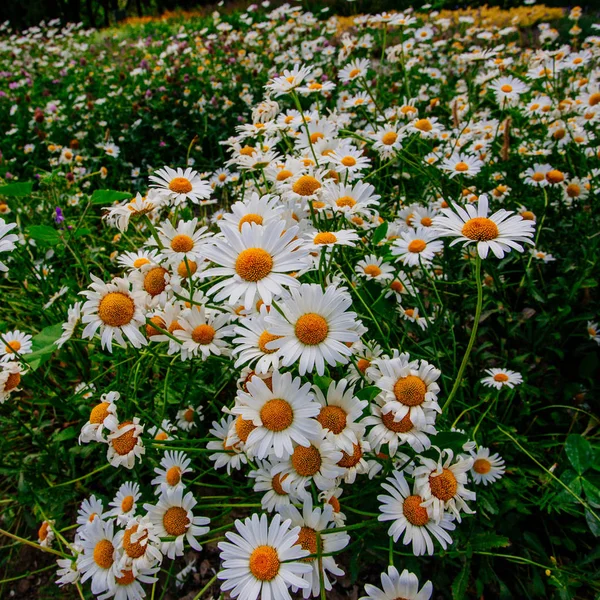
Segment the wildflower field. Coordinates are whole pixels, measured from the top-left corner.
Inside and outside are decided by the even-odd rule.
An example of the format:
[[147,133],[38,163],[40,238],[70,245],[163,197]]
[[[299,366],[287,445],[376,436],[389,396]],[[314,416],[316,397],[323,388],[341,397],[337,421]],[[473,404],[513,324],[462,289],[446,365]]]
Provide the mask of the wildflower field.
[[300,598],[371,600],[597,598],[600,593],[600,432],[598,417],[600,362],[600,142],[600,30],[591,14],[539,6],[455,11],[420,10],[341,17],[288,4],[274,8],[267,3],[245,9],[132,20],[102,31],[53,21],[22,31],[0,28],[0,598],[285,600]]

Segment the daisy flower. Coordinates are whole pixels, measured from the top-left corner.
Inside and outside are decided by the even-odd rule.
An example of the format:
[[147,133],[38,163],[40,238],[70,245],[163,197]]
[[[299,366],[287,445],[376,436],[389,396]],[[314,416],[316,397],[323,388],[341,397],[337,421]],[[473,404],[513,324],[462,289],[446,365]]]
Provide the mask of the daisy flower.
[[267,90],[274,94],[275,97],[288,93],[301,85],[304,80],[311,72],[311,67],[307,67],[295,63],[291,71],[285,68],[282,75],[275,77],[265,86]]
[[209,433],[217,438],[217,440],[208,442],[207,449],[217,451],[215,454],[209,455],[209,459],[213,461],[215,470],[227,466],[227,474],[230,475],[232,471],[241,469],[242,465],[247,463],[246,455],[235,445],[231,446],[227,444],[228,437],[231,426],[235,420],[234,416],[230,415],[221,419],[220,422],[213,421]]
[[286,475],[282,480],[282,488],[287,491],[293,490],[295,494],[303,498],[309,493],[304,489],[313,482],[319,490],[326,490],[335,486],[336,478],[344,475],[344,468],[338,464],[343,458],[343,453],[330,442],[325,440],[321,431],[318,436],[313,437],[310,441],[308,446],[296,445],[293,451],[287,460],[282,460],[272,468],[272,473]]
[[125,252],[117,258],[117,264],[129,270],[139,270],[144,266],[150,264],[157,264],[162,260],[162,256],[158,250],[154,248],[150,249],[140,249],[134,252]]
[[91,274],[92,281],[91,290],[79,292],[87,298],[81,310],[83,314],[82,321],[86,326],[82,334],[83,339],[92,339],[98,330],[100,330],[102,348],[106,348],[112,353],[112,342],[114,336],[118,343],[125,345],[124,334],[136,349],[148,343],[138,328],[145,323],[145,318],[142,310],[145,294],[141,292],[132,292],[128,279],[116,278],[106,284],[100,279]]
[[381,579],[382,589],[370,584],[365,584],[365,592],[367,595],[360,598],[360,600],[397,600],[401,598],[405,600],[430,600],[434,586],[428,580],[419,591],[419,581],[416,575],[405,569],[400,575],[394,566],[389,566],[387,573],[381,573]]
[[165,198],[160,196],[158,190],[149,190],[148,195],[142,196],[139,192],[132,200],[126,200],[113,206],[104,209],[106,212],[103,217],[109,226],[118,228],[121,233],[127,232],[131,218],[142,218],[145,214],[151,217],[153,212],[163,204]]
[[259,596],[265,599],[292,600],[288,589],[292,585],[298,588],[310,588],[310,584],[301,577],[313,571],[313,566],[302,560],[310,553],[298,545],[300,527],[290,528],[291,520],[282,521],[281,516],[277,513],[269,524],[266,514],[259,516],[255,514],[243,521],[235,520],[236,532],[226,532],[225,536],[230,541],[217,543],[221,552],[222,568],[217,577],[225,582],[221,586],[221,590],[240,600],[255,600]]
[[[467,483],[467,473],[473,465],[472,457],[464,458],[460,456],[453,463],[454,455],[451,449],[446,449],[441,452],[438,461],[432,459],[419,456],[420,465],[413,472],[415,479],[415,488],[423,500],[422,506],[427,508],[431,507],[431,516],[438,524],[443,518],[445,511],[449,511],[461,522],[460,514],[461,510],[468,514],[474,514],[464,500],[475,500],[476,494],[465,487]],[[444,461],[444,452],[447,456]]]
[[364,156],[362,151],[352,147],[343,147],[327,155],[329,162],[334,164],[339,172],[344,175],[348,174],[350,178],[354,177],[361,171],[369,167],[371,163],[370,159]]
[[395,270],[394,267],[385,262],[383,258],[371,254],[366,256],[358,262],[355,268],[355,272],[360,276],[368,280],[374,280],[382,282],[393,279]]
[[552,169],[551,165],[547,164],[536,164],[526,170],[521,176],[526,184],[536,187],[546,187],[549,183],[546,177],[547,173],[551,171]]
[[12,392],[18,391],[18,387],[21,381],[21,378],[24,373],[23,368],[20,363],[13,361],[0,365],[0,405],[6,401]]
[[600,345],[600,328],[597,322],[589,321],[587,323],[587,332],[590,339],[593,340]]
[[[323,586],[326,591],[332,590],[332,584],[326,573],[339,577],[344,575],[344,571],[339,568],[332,555],[343,550],[350,543],[350,536],[345,532],[326,532],[333,521],[333,507],[327,504],[322,507],[313,507],[312,497],[308,496],[304,500],[301,513],[294,505],[288,505],[282,508],[281,513],[283,517],[289,519],[292,527],[301,527],[296,544],[308,552],[312,556],[303,560],[313,566],[311,570],[301,576],[310,585],[302,590],[303,598],[318,597],[321,586],[321,576],[323,576]],[[318,555],[319,551],[323,555],[319,560]],[[296,591],[296,586],[292,586],[292,590]],[[320,536],[320,545],[317,537]]]
[[247,475],[255,481],[253,488],[254,492],[264,492],[261,502],[262,508],[267,511],[280,513],[282,508],[293,502],[298,502],[301,498],[291,489],[284,489],[282,483],[288,477],[286,474],[278,473],[273,474],[274,463],[264,459],[264,461],[257,461],[258,469],[252,471]]
[[532,257],[547,264],[547,263],[555,261],[557,259],[553,255],[537,249],[533,248],[529,250],[532,256]]
[[218,356],[229,353],[229,345],[223,338],[231,334],[231,328],[227,326],[230,317],[228,313],[218,313],[203,306],[194,307],[182,313],[177,322],[181,328],[174,331],[174,335],[182,342],[181,349],[186,351],[182,356],[182,360],[200,355],[202,360],[206,360],[211,354]]
[[98,519],[103,520],[105,517],[103,504],[101,500],[92,495],[88,498],[84,499],[78,510],[78,515],[76,521],[81,527],[78,530],[80,533],[91,523]]
[[130,421],[125,421],[117,425],[113,422],[109,423],[108,427],[111,432],[107,437],[108,442],[107,459],[112,466],[117,467],[122,465],[129,469],[133,468],[136,458],[140,458],[145,452],[141,436],[143,430],[143,426],[139,424],[139,419],[135,417]]
[[200,551],[202,547],[195,538],[208,533],[210,518],[194,516],[192,510],[197,503],[191,491],[183,497],[183,488],[168,488],[164,486],[156,505],[144,504],[144,508],[148,513],[148,517],[154,526],[156,535],[160,538],[176,538],[161,542],[160,551],[171,559],[184,554],[184,544],[185,540],[195,551]]
[[[0,218],[0,252],[12,252],[16,247],[15,242],[18,242],[18,235],[7,233],[18,225],[15,223],[6,223],[4,219]],[[8,271],[8,267],[0,260],[0,272],[4,272]]]
[[162,543],[156,534],[153,525],[146,515],[143,517],[133,517],[127,521],[125,529],[119,531],[115,536],[114,540],[115,546],[122,548],[123,552],[119,560],[119,568],[124,569],[131,570],[134,577],[140,573],[146,571],[162,561],[162,554],[158,547]]
[[364,408],[368,405],[368,401],[358,399],[354,394],[354,386],[348,386],[347,379],[343,379],[338,382],[331,381],[325,396],[319,387],[314,384],[313,389],[317,401],[322,406],[316,418],[323,428],[328,440],[332,442],[337,448],[351,454],[364,432],[364,426],[357,423],[362,415]]
[[304,238],[306,242],[305,248],[314,252],[323,249],[329,250],[335,246],[347,246],[354,247],[359,238],[358,234],[352,230],[342,230],[336,231],[312,231],[306,234]]
[[72,337],[77,326],[81,321],[81,314],[82,302],[76,302],[68,308],[68,312],[67,321],[61,325],[63,331],[60,337],[55,343],[58,348],[61,348]]
[[169,199],[173,206],[178,206],[184,203],[188,200],[198,205],[202,200],[208,199],[212,190],[209,183],[201,178],[198,173],[189,167],[185,169],[179,168],[175,170],[167,166],[162,169],[155,171],[155,175],[152,175],[148,178],[155,183],[151,187],[158,189],[161,195]]
[[117,569],[114,588],[101,595],[98,596],[98,600],[107,600],[110,598],[117,600],[136,600],[145,597],[146,593],[145,589],[141,585],[141,583],[150,584],[154,583],[158,580],[154,575],[159,571],[160,567],[156,566],[134,574],[131,569]]
[[87,443],[94,440],[100,442],[106,442],[104,434],[105,430],[113,430],[118,424],[116,403],[120,397],[119,392],[109,392],[101,396],[100,403],[94,406],[90,412],[88,420],[83,426],[79,438],[79,443]]
[[342,487],[335,487],[328,490],[323,491],[318,495],[318,499],[322,502],[331,505],[333,509],[332,515],[332,519],[336,527],[344,527],[347,516],[341,511],[341,505],[339,499],[343,492]]
[[124,526],[135,515],[137,507],[137,502],[141,496],[140,489],[138,483],[132,482],[124,482],[119,488],[114,498],[109,504],[113,508],[106,512],[106,516],[116,518],[117,524]]
[[338,71],[338,78],[343,82],[352,81],[361,77],[365,77],[370,66],[370,61],[367,59],[354,59]]
[[299,227],[291,227],[284,231],[286,224],[282,221],[274,221],[262,226],[254,224],[244,224],[241,232],[227,225],[222,225],[224,238],[214,240],[214,246],[205,248],[205,256],[219,266],[205,271],[206,276],[225,276],[224,280],[214,285],[208,293],[215,296],[217,302],[226,299],[230,305],[235,305],[241,297],[246,309],[251,309],[257,293],[267,306],[272,303],[272,297],[282,295],[284,287],[290,287],[299,285],[296,279],[287,274],[305,268],[307,264],[305,252],[299,249],[303,241],[296,237]]
[[503,477],[505,473],[505,461],[496,453],[490,456],[490,448],[481,447],[476,451],[471,451],[470,453],[473,459],[473,465],[470,471],[470,474],[476,484],[482,484],[486,487],[488,483],[493,483]]
[[240,336],[233,340],[234,348],[231,353],[239,356],[234,364],[236,368],[244,364],[256,363],[253,368],[258,375],[265,374],[272,370],[278,369],[280,354],[274,349],[267,348],[268,343],[279,338],[271,333],[265,318],[268,313],[266,307],[262,304],[259,314],[240,319],[240,324],[234,328],[234,333]]
[[21,356],[32,352],[32,336],[24,333],[19,330],[15,330],[10,332],[0,334],[0,363],[6,363],[10,361],[18,360],[17,354]]
[[505,386],[512,388],[522,383],[523,379],[521,374],[511,370],[499,368],[492,368],[485,371],[489,375],[481,380],[482,384],[488,387],[493,387],[497,389],[500,389]]
[[326,182],[323,188],[322,198],[334,211],[343,213],[347,216],[358,214],[366,215],[372,211],[371,207],[379,204],[380,196],[376,194],[373,185],[360,181],[351,185]]
[[395,422],[400,422],[408,415],[411,422],[418,427],[426,425],[427,421],[425,411],[433,410],[437,412],[442,412],[437,400],[437,395],[440,390],[439,386],[436,382],[442,373],[426,361],[409,361],[409,355],[405,353],[391,359],[378,360],[375,366],[370,367],[369,371],[375,386],[382,390],[378,397],[386,401],[382,408],[382,414],[393,413]]
[[495,80],[489,85],[489,89],[495,93],[496,99],[499,104],[515,104],[519,99],[521,95],[527,92],[529,88],[526,84],[512,76],[502,76]]
[[325,362],[334,367],[338,363],[347,364],[352,351],[346,344],[358,341],[359,336],[354,330],[357,320],[357,314],[347,310],[353,304],[349,294],[342,288],[331,285],[324,291],[318,284],[303,284],[299,287],[291,289],[290,294],[282,301],[281,308],[283,315],[273,312],[266,317],[266,322],[270,325],[271,333],[281,337],[269,343],[266,347],[279,349],[283,366],[289,366],[299,361],[299,375],[316,370],[319,375],[324,375]]
[[38,541],[39,545],[46,548],[50,547],[55,538],[55,534],[53,528],[55,521],[53,520],[44,520],[41,525],[38,531]]
[[291,373],[281,373],[274,370],[270,387],[259,377],[253,377],[246,385],[248,392],[239,391],[232,414],[240,415],[244,421],[250,421],[254,426],[246,441],[246,448],[261,460],[272,453],[280,459],[288,458],[294,451],[293,441],[308,449],[311,440],[319,436],[320,425],[313,418],[320,413],[320,405],[314,401],[314,397],[310,390],[310,382],[302,385],[299,377],[292,379]]
[[478,206],[468,205],[463,208],[455,204],[455,210],[448,208],[441,208],[443,215],[435,217],[433,227],[441,237],[454,237],[451,246],[461,242],[468,244],[476,243],[478,253],[482,260],[486,258],[490,249],[497,258],[503,258],[505,253],[513,249],[523,252],[523,248],[518,242],[533,244],[534,223],[508,211],[502,209],[488,217],[488,200],[486,195],[480,195],[478,201]]
[[418,307],[410,308],[405,308],[400,305],[397,309],[403,319],[409,321],[418,325],[424,330],[427,328],[428,324],[427,318],[419,316],[419,311]]
[[451,179],[458,175],[462,175],[466,177],[472,177],[479,173],[484,163],[479,159],[473,156],[467,154],[457,153],[448,158],[444,159],[440,166],[442,170],[450,174]]
[[178,265],[186,259],[190,263],[197,263],[204,259],[202,253],[203,240],[210,235],[207,231],[207,227],[201,227],[197,230],[198,219],[195,218],[190,221],[186,221],[180,220],[176,229],[168,219],[157,229],[158,237],[163,246],[161,253],[170,264]]
[[93,594],[97,595],[108,590],[114,589],[115,583],[115,576],[119,570],[117,560],[118,556],[114,531],[114,520],[103,521],[101,518],[97,518],[86,527],[85,534],[81,540],[82,551],[77,557],[77,568],[81,575],[81,581],[84,582],[91,578],[91,589]]
[[365,426],[371,426],[367,438],[374,452],[380,452],[383,445],[387,445],[389,454],[392,458],[397,454],[399,446],[408,443],[417,453],[428,449],[431,445],[430,435],[436,435],[437,431],[434,426],[436,419],[436,411],[429,409],[424,409],[424,416],[417,427],[412,421],[409,412],[400,420],[396,422],[394,411],[384,413],[382,409],[388,406],[384,398],[377,398],[371,405],[371,414],[362,420],[361,424]]
[[177,420],[176,424],[177,428],[181,429],[185,431],[189,431],[196,426],[195,420],[197,415],[198,415],[200,421],[204,421],[204,417],[202,414],[202,408],[199,406],[196,408],[189,406],[178,411],[176,416]]
[[422,506],[423,498],[417,493],[411,494],[409,486],[402,472],[394,471],[391,477],[386,478],[387,483],[382,483],[382,488],[387,491],[390,495],[381,494],[377,498],[381,504],[380,509],[381,513],[378,517],[378,521],[394,521],[387,532],[396,543],[402,536],[404,545],[412,544],[412,551],[415,556],[420,556],[425,554],[434,555],[434,543],[432,537],[439,543],[444,550],[452,543],[452,539],[448,532],[456,528],[449,513],[444,513],[441,521],[437,523],[432,520],[428,509]]
[[392,254],[397,257],[396,261],[400,261],[405,265],[414,267],[420,264],[430,265],[436,254],[443,251],[443,242],[439,240],[439,233],[429,228],[419,226],[416,230],[413,230],[400,232],[400,238],[395,240],[391,247]]
[[166,451],[160,462],[160,466],[154,468],[154,472],[157,476],[151,481],[151,485],[157,486],[154,494],[160,494],[164,485],[168,489],[177,489],[186,487],[182,481],[182,476],[187,473],[194,471],[189,466],[192,460],[183,452],[178,452]]
[[367,440],[362,439],[363,431],[357,444],[354,444],[351,452],[342,451],[342,459],[336,464],[344,469],[344,473],[341,478],[345,483],[354,484],[357,475],[367,474],[370,480],[382,469],[382,465],[377,460],[366,460],[365,455],[371,452],[371,448],[370,444]]
[[278,197],[267,194],[261,196],[253,191],[248,200],[233,202],[229,213],[224,213],[222,220],[224,223],[228,223],[235,227],[241,232],[244,223],[254,223],[257,225],[265,225],[272,221],[276,221],[280,219],[280,214],[283,208]]
[[399,130],[397,125],[386,125],[388,126],[378,129],[370,135],[374,140],[373,149],[377,151],[381,156],[383,158],[389,158],[394,155],[396,151],[402,147],[402,142],[405,136],[404,132]]

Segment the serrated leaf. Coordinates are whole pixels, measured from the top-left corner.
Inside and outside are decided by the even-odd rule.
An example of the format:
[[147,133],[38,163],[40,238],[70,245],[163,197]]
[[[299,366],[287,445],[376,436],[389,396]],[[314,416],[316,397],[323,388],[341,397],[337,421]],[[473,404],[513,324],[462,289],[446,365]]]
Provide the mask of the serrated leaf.
[[360,390],[356,393],[356,397],[362,400],[372,401],[381,391],[378,387],[374,386],[369,386]]
[[33,182],[17,182],[19,183],[14,183],[3,186],[0,187],[0,195],[11,197],[21,197],[30,195],[32,191],[33,187]]
[[468,585],[470,574],[470,562],[466,561],[463,567],[452,583],[452,594],[453,600],[464,600],[466,597],[466,593]]
[[372,242],[375,245],[379,244],[385,237],[387,233],[388,227],[388,222],[384,222],[378,226],[375,231],[373,235]]
[[92,195],[91,200],[92,204],[98,204],[109,205],[117,201],[131,198],[132,196],[130,193],[113,190],[95,190]]
[[33,225],[28,227],[26,231],[31,238],[37,241],[44,242],[52,245],[56,244],[60,242],[60,238],[59,234],[57,230],[50,226],[44,225]]
[[572,434],[568,436],[565,447],[566,454],[577,473],[582,474],[593,464],[594,453],[591,444],[584,438],[580,435]]
[[474,551],[482,551],[494,548],[502,548],[510,546],[510,538],[490,532],[485,532],[473,536],[469,541]]

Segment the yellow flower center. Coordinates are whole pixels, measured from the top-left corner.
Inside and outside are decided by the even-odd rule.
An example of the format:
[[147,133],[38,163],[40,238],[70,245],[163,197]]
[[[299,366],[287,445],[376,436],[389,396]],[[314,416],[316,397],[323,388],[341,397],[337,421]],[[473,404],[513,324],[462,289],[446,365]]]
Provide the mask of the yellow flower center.
[[94,548],[93,557],[95,562],[101,569],[109,569],[113,563],[114,546],[108,539],[101,539]]
[[372,264],[364,267],[364,273],[369,276],[371,277],[375,277],[379,276],[382,272],[379,266],[374,264]]
[[560,171],[556,169],[553,169],[546,174],[546,178],[548,182],[555,184],[560,183],[564,180],[564,174]]
[[322,462],[321,456],[319,450],[313,445],[306,447],[298,445],[294,450],[291,460],[295,470],[300,476],[307,477],[313,476],[320,470]]
[[545,175],[544,174],[540,172],[536,172],[531,176],[534,181],[539,182],[543,181],[545,179]]
[[131,584],[135,579],[134,575],[132,570],[122,570],[122,576],[115,576],[116,583],[122,586],[127,586]]
[[249,248],[240,252],[236,260],[235,269],[238,275],[246,281],[255,282],[265,278],[271,271],[273,267],[273,260],[270,254],[262,248]]
[[589,106],[595,106],[600,103],[600,92],[598,92],[590,95],[588,102]]
[[276,549],[267,545],[260,545],[252,553],[249,560],[249,567],[250,571],[255,578],[261,581],[271,581],[278,575],[280,567],[280,562]]
[[429,482],[432,494],[437,498],[443,501],[448,501],[454,497],[457,491],[458,483],[454,475],[451,470],[444,468],[441,474],[437,475],[430,475]]
[[535,216],[533,212],[529,211],[525,211],[521,213],[521,218],[522,216],[523,220],[529,220],[533,221],[535,220]]
[[21,376],[19,372],[14,373],[10,373],[4,385],[4,392],[8,392],[15,389],[19,384],[21,380]]
[[[135,435],[135,428],[132,428],[127,431],[118,437],[113,438],[111,441],[113,447],[116,453],[122,456],[127,454],[133,450],[137,443],[138,439]],[[120,424],[117,428],[121,429],[133,423],[131,421],[127,421]]]
[[181,468],[178,466],[173,466],[168,469],[166,473],[165,478],[168,484],[173,487],[177,485],[181,480]]
[[108,408],[111,405],[107,402],[101,402],[92,409],[90,415],[89,422],[92,424],[99,424],[103,422],[105,418],[109,415]]
[[[159,329],[149,324],[146,324],[146,329],[145,327],[147,337],[150,337],[161,334],[160,333]],[[165,329],[166,325],[163,319],[159,316],[154,316],[149,319],[153,324],[162,329]]]
[[98,309],[98,316],[104,324],[114,327],[120,327],[130,323],[133,318],[135,311],[135,307],[133,299],[128,295],[122,292],[109,292],[100,301]]
[[259,337],[258,342],[258,346],[261,351],[265,354],[271,354],[277,351],[275,349],[269,349],[265,346],[271,342],[281,338],[283,336],[279,336],[271,334],[267,331],[264,331]]
[[491,469],[491,463],[486,459],[481,458],[474,461],[473,469],[476,473],[481,474],[487,474]]
[[428,132],[432,130],[434,128],[433,127],[431,123],[428,119],[419,119],[414,123],[414,127],[419,130],[424,132]]
[[356,68],[350,71],[348,75],[349,75],[350,78],[354,78],[360,74],[360,70]]
[[417,406],[422,404],[425,400],[425,396],[427,391],[427,387],[424,381],[418,377],[413,375],[409,375],[406,377],[402,377],[397,380],[393,389],[396,399],[402,404],[406,406]]
[[463,226],[461,232],[464,236],[472,240],[481,241],[488,241],[498,238],[499,232],[497,225],[490,219],[483,217],[476,217],[467,221]]
[[357,362],[357,367],[360,372],[364,374],[369,366],[371,365],[370,361],[364,358],[360,358]]
[[311,196],[321,187],[321,183],[317,179],[312,176],[308,175],[303,175],[293,184],[292,188],[293,192],[301,196]]
[[150,263],[150,262],[147,258],[143,257],[136,259],[133,263],[133,267],[137,269],[138,269],[144,265]]
[[146,552],[146,546],[141,543],[147,539],[148,535],[146,531],[137,541],[138,542],[132,543],[131,538],[132,535],[137,532],[138,528],[137,523],[130,528],[125,530],[122,543],[125,551],[128,556],[135,559],[140,557]]
[[260,411],[260,417],[264,427],[271,431],[277,432],[282,431],[290,427],[293,421],[294,414],[291,406],[285,399],[276,398],[268,401],[264,404]]
[[425,227],[430,227],[432,224],[432,219],[429,217],[423,217],[421,220],[421,225],[423,225]]
[[189,526],[190,521],[187,515],[187,511],[183,508],[178,506],[173,506],[168,509],[163,516],[163,526],[168,535],[177,537],[183,535]]
[[190,252],[194,247],[194,243],[193,239],[189,236],[184,234],[179,234],[174,236],[171,242],[171,249],[175,252],[179,252],[183,253]]
[[397,293],[401,293],[404,292],[405,287],[404,286],[399,280],[394,280],[390,285],[390,287],[393,291]]
[[121,503],[121,509],[123,513],[127,513],[132,510],[134,502],[134,497],[130,495],[124,497]]
[[168,273],[167,269],[157,266],[149,270],[145,276],[143,285],[146,292],[153,297],[159,295],[165,290],[167,285],[165,277]]
[[[301,527],[296,544],[300,546],[311,554],[316,554],[318,549],[317,539],[317,535],[315,530],[311,528],[305,526]],[[310,562],[314,561],[316,557],[308,557],[301,560],[304,562]]]
[[292,177],[293,173],[290,171],[286,169],[282,169],[277,175],[276,177],[277,181],[283,181],[291,177]]
[[382,136],[381,141],[384,145],[392,145],[397,141],[398,137],[397,133],[392,131],[386,133]]
[[282,482],[287,478],[287,474],[278,473],[273,476],[271,484],[272,484],[272,487],[276,494],[283,496],[287,496],[289,494],[282,488]]
[[319,140],[324,138],[325,137],[323,133],[319,132],[315,132],[310,135],[310,140],[312,144],[316,143]]
[[412,253],[419,253],[423,251],[426,247],[427,245],[425,241],[420,239],[416,239],[411,241],[408,245],[408,251]]
[[249,434],[257,427],[249,420],[244,420],[241,415],[237,417],[235,424],[235,430],[237,435],[241,441],[245,443],[247,441]]
[[362,458],[363,454],[361,446],[358,444],[353,444],[353,454],[351,455],[342,450],[342,459],[337,463],[339,467],[347,468],[351,468],[355,466],[359,463]]
[[344,166],[349,167],[355,166],[357,162],[355,158],[351,156],[346,156],[341,159],[341,162]]
[[513,91],[513,87],[509,84],[503,84],[500,89],[505,93],[509,93]]
[[329,331],[329,327],[327,321],[321,316],[315,313],[306,313],[297,320],[295,326],[295,334],[299,341],[306,345],[312,346],[320,344],[327,338]]
[[455,166],[455,170],[459,172],[463,172],[468,171],[469,167],[468,164],[462,161],[459,161]]
[[215,335],[215,329],[210,325],[206,324],[202,324],[194,328],[192,333],[192,337],[193,341],[200,345],[206,345],[210,344],[213,340]]
[[426,525],[429,521],[428,513],[426,508],[420,506],[423,501],[422,497],[417,495],[412,495],[404,499],[403,506],[403,514],[408,522],[415,526],[422,527]]
[[509,378],[506,374],[502,373],[498,373],[494,375],[493,379],[498,382],[505,382],[509,380]]
[[356,200],[349,196],[342,196],[336,200],[336,205],[341,208],[346,207],[352,208],[352,207],[356,205]]
[[175,193],[180,194],[186,194],[193,190],[191,182],[187,178],[181,177],[175,177],[169,184],[169,190]]
[[337,434],[341,433],[345,429],[347,422],[347,414],[340,406],[326,406],[322,407],[318,416],[317,417],[317,421],[321,424],[323,428]]
[[48,535],[49,531],[49,523],[45,520],[40,527],[38,531],[38,539],[42,541],[45,541]]
[[181,261],[177,268],[177,272],[180,277],[185,278],[196,273],[198,266],[196,262],[192,260],[188,259],[187,262],[187,266],[185,261]]
[[382,421],[386,428],[395,433],[406,433],[413,429],[413,424],[410,418],[410,412],[405,415],[400,421],[394,421],[394,412],[390,412],[386,414],[382,414]]
[[255,153],[255,149],[254,148],[247,145],[240,150],[240,154],[246,156],[251,156]]
[[245,215],[240,219],[239,224],[239,230],[241,231],[244,223],[254,223],[258,225],[263,225],[263,218],[261,215],[250,213]]
[[571,183],[567,186],[566,191],[567,195],[571,198],[577,198],[581,194],[581,190],[580,186],[574,183]]
[[333,244],[337,241],[337,237],[333,233],[329,232],[319,232],[315,237],[313,241],[315,245],[329,244]]

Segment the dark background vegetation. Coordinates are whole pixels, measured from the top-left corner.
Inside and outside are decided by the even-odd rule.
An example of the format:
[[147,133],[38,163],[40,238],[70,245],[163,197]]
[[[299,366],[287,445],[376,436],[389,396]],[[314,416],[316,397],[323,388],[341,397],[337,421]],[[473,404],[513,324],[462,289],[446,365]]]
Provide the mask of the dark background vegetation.
[[[39,22],[59,18],[63,22],[83,22],[86,26],[105,27],[131,16],[152,16],[175,10],[212,10],[218,7],[216,1],[180,0],[0,0],[0,22],[9,21],[13,27],[23,28],[38,24]],[[298,0],[290,4],[301,5],[307,10],[317,12],[326,7],[330,8],[330,13],[345,15],[361,13],[375,13],[384,10],[400,10],[411,6],[417,8],[427,3],[422,0],[357,0],[353,2],[346,0]],[[507,8],[523,5],[522,0],[491,0],[485,3],[474,0],[430,0],[431,10],[444,8],[449,9],[484,6],[484,4]],[[225,1],[225,8],[235,7],[242,8],[253,3],[247,0]],[[565,0],[546,0],[542,3],[549,6],[570,6]],[[600,1],[594,0],[580,3],[584,9],[600,8]],[[272,7],[282,4],[283,0],[271,0]],[[258,5],[261,0],[255,0]]]

